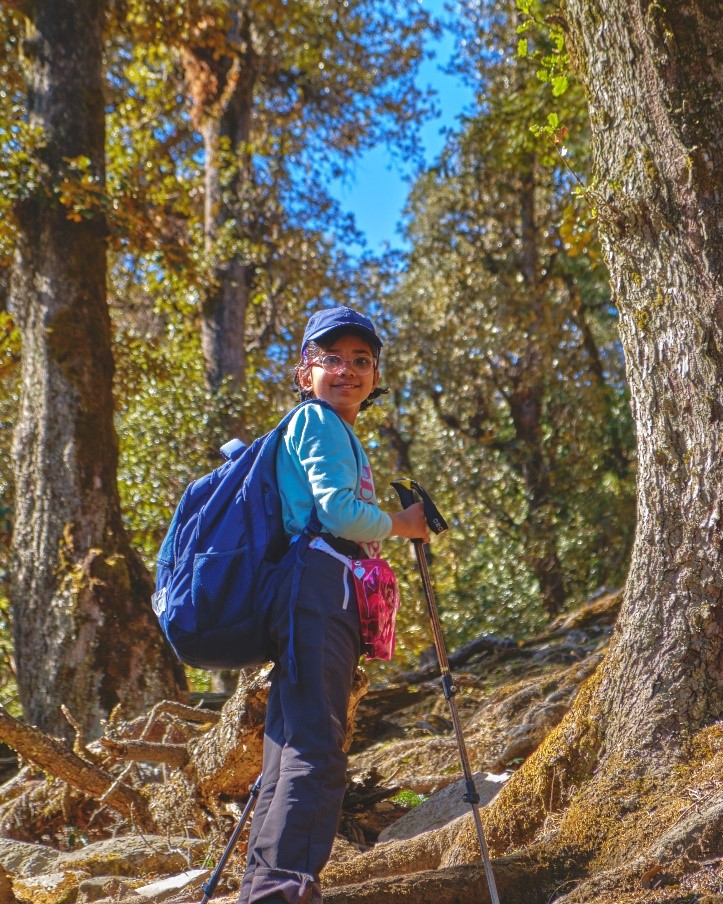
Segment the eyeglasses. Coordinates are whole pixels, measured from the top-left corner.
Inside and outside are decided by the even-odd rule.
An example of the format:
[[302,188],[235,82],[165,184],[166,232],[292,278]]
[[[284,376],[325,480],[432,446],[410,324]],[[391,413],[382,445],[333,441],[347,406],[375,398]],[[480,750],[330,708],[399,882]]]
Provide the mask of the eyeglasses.
[[310,363],[320,365],[328,374],[339,374],[344,370],[346,365],[350,365],[358,375],[365,375],[371,372],[375,362],[373,358],[362,355],[347,359],[335,354],[327,354],[320,358],[316,359],[312,359]]

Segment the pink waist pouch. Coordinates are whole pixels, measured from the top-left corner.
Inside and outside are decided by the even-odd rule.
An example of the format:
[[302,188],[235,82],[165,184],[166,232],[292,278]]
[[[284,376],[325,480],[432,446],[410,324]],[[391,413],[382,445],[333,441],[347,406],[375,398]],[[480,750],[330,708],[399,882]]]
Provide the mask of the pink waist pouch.
[[352,559],[350,566],[354,579],[360,618],[362,649],[368,660],[374,659],[387,660],[391,659],[395,646],[395,627],[396,617],[400,604],[400,597],[396,578],[392,568],[386,560],[378,558],[370,559]]

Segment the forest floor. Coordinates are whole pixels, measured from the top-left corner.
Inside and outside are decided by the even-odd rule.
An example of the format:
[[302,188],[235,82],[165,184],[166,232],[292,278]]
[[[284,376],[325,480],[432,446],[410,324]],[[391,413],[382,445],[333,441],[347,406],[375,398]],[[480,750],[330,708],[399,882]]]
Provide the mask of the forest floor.
[[[446,701],[432,665],[383,683],[373,683],[357,708],[355,737],[350,751],[349,780],[338,836],[329,865],[321,878],[331,904],[376,899],[360,892],[359,880],[347,878],[346,868],[366,852],[381,850],[395,840],[414,839],[469,812],[459,787],[450,787],[462,778],[459,753]],[[602,660],[618,611],[621,593],[607,593],[555,622],[545,633],[524,644],[481,638],[452,656],[458,706],[471,763],[484,805],[565,716],[584,680],[592,674]],[[220,836],[186,855],[187,866],[175,860],[148,867],[141,879],[133,866],[113,868],[106,882],[101,866],[77,867],[77,877],[54,892],[42,876],[13,877],[12,857],[0,847],[0,861],[13,881],[4,897],[0,880],[0,904],[84,904],[93,900],[109,904],[140,904],[149,900],[185,904],[202,900],[198,885],[209,873],[188,873],[186,886],[174,890],[153,884],[192,869],[217,862],[228,836]],[[723,877],[720,860],[708,860],[691,869],[690,864],[658,863],[626,884],[613,872],[607,887],[603,873],[592,899],[599,904],[723,904]],[[233,904],[243,871],[247,826],[227,864],[213,899],[217,904]],[[70,852],[95,839],[86,831],[81,842],[72,836],[72,826],[56,822],[41,840],[45,846]],[[714,771],[690,793],[690,812],[703,807],[721,791],[722,777]],[[510,891],[501,889],[502,904],[527,904],[523,882],[516,888],[513,880]],[[581,877],[561,876],[550,902],[569,893]],[[464,871],[473,866],[451,866],[449,882],[464,881]],[[544,832],[554,831],[556,815],[551,813]],[[399,900],[414,900],[413,893],[399,891]],[[500,861],[500,870],[511,869]],[[229,833],[235,821],[228,819]]]

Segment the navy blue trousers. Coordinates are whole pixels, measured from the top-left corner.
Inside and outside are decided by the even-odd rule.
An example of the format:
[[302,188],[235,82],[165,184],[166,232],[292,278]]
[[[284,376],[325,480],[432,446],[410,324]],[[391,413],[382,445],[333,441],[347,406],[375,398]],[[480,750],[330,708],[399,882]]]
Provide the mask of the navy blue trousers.
[[290,682],[287,666],[289,632],[288,611],[292,574],[283,583],[275,601],[272,618],[272,640],[276,652],[266,719],[263,758],[263,779],[250,830],[247,867],[238,904],[319,904],[322,900],[318,877],[329,857],[337,829],[346,783],[347,756],[342,748],[346,732],[348,704],[354,671],[360,654],[359,616],[352,578],[342,564],[324,552],[310,549],[306,553],[295,614],[294,643],[298,672],[297,684]]

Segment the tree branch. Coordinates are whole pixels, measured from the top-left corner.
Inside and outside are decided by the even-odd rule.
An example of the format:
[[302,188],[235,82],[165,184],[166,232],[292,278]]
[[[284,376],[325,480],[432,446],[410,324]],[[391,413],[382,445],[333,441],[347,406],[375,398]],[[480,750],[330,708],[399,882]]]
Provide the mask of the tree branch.
[[[212,724],[217,724],[221,717],[220,713],[211,709],[191,706],[176,701],[164,700],[154,706],[149,716],[147,731],[158,715],[165,714],[179,717],[185,721],[203,724],[207,723]],[[146,730],[141,737],[145,737]]]
[[[448,656],[450,667],[455,668],[464,664],[479,653],[502,654],[502,658],[526,657],[532,654],[520,647],[512,638],[499,638],[492,635],[482,635],[464,644],[464,645]],[[435,678],[439,673],[439,667],[436,662],[422,668],[401,674],[397,679],[402,685],[417,684]]]
[[[83,760],[57,740],[45,734],[34,727],[18,721],[8,714],[4,707],[0,706],[0,737],[21,756],[33,762],[40,768],[95,799],[101,799],[114,784],[113,777],[102,769]],[[106,804],[137,825],[142,830],[153,831],[155,826],[148,810],[145,798],[135,791],[123,785],[117,785],[105,800]]]
[[160,763],[175,768],[181,768],[187,764],[189,757],[186,745],[149,742],[148,741],[120,740],[105,737],[100,739],[101,745],[119,759],[144,762]]

